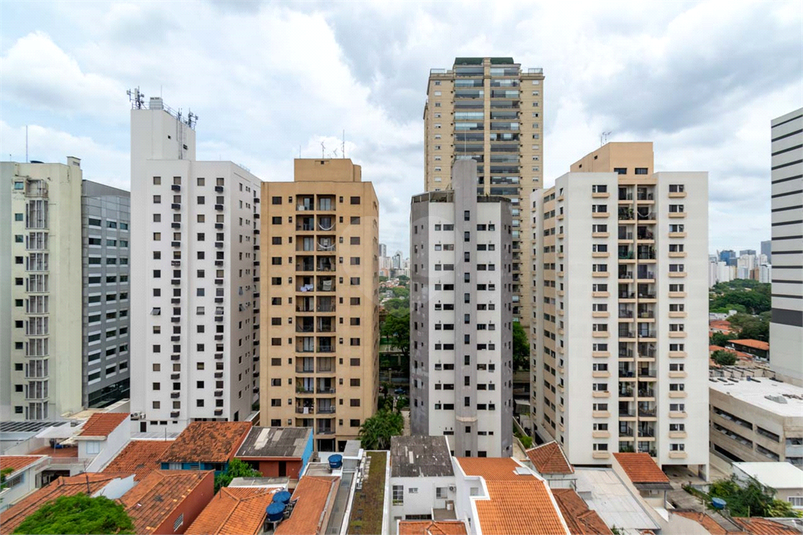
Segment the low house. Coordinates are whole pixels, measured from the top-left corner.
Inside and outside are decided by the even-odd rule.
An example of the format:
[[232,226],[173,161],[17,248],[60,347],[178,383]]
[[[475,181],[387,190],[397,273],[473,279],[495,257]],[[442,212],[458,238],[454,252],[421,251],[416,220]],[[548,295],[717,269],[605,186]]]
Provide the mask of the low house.
[[214,496],[214,473],[210,471],[168,471],[156,470],[149,474],[121,497],[120,501],[134,525],[136,534],[183,534]]
[[81,428],[81,430],[71,439],[77,443],[78,451],[78,457],[82,459],[93,458],[86,468],[86,472],[97,472],[119,453],[130,439],[131,426],[129,413],[94,413]]
[[527,459],[538,474],[545,479],[546,479],[551,488],[573,488],[576,480],[574,469],[567,459],[561,447],[556,441],[553,441],[530,449],[526,451]]
[[553,488],[552,492],[563,517],[567,524],[571,535],[613,535],[613,533],[597,513],[596,511],[590,509],[586,503],[577,493],[573,488]]
[[34,456],[12,455],[10,456],[0,456],[0,471],[4,472],[3,481],[3,487],[0,491],[0,513],[11,505],[34,491],[41,486],[41,471],[50,465],[50,458],[46,456]]
[[648,453],[614,453],[612,467],[615,473],[625,480],[629,481],[640,494],[644,501],[653,507],[664,508],[666,503],[666,492],[672,489],[669,479]]
[[776,499],[790,502],[795,509],[803,512],[803,470],[788,462],[734,462],[732,466],[735,479],[742,484],[747,484],[752,478],[763,486],[776,490]]
[[287,477],[297,480],[312,456],[313,450],[313,436],[311,428],[252,427],[234,457],[248,463],[265,477]]
[[156,440],[132,440],[103,468],[102,472],[107,473],[132,473],[135,477],[135,481],[140,481],[151,472],[160,468],[160,464],[159,459],[172,443],[172,441]]
[[290,502],[292,506],[289,516],[278,525],[275,530],[275,535],[323,535],[326,531],[333,508],[340,478],[336,477],[305,475],[300,480],[292,495]]
[[159,458],[161,470],[213,470],[218,473],[227,470],[229,461],[234,458],[235,454],[247,436],[251,428],[251,423],[247,422],[191,422],[180,434]]
[[757,340],[749,339],[736,339],[728,341],[726,347],[732,349],[750,354],[763,359],[769,359],[769,350],[770,348],[769,343]]
[[391,521],[391,534],[396,532],[398,520],[432,520],[439,516],[439,511],[453,510],[455,495],[455,478],[449,446],[445,436],[394,436],[391,440],[390,457]]
[[248,487],[224,487],[218,493],[207,505],[185,532],[186,535],[223,535],[227,534],[250,535],[263,535],[267,508],[271,503],[277,489],[254,488]]

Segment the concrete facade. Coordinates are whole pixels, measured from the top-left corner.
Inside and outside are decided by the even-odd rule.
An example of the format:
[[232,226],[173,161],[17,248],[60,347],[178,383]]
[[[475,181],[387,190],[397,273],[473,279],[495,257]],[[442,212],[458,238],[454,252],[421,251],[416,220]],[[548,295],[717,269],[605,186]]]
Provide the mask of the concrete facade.
[[570,463],[581,465],[610,465],[610,452],[631,450],[650,453],[660,465],[691,465],[707,473],[707,344],[707,173],[654,173],[652,143],[609,143],[570,166],[571,172],[556,179],[555,187],[532,194],[534,248],[538,268],[532,282],[537,321],[532,330],[532,402],[540,435],[560,442]]
[[472,160],[458,160],[454,165],[450,190],[413,196],[411,210],[411,426],[413,435],[446,435],[452,451],[461,456],[509,456],[512,452],[512,270],[512,219],[509,199],[496,196],[478,196],[476,189],[476,163]]
[[343,451],[347,440],[356,439],[362,423],[376,412],[379,383],[378,264],[378,228],[379,204],[372,183],[362,181],[361,168],[347,159],[296,159],[294,182],[264,182],[263,187],[262,235],[266,244],[261,257],[261,308],[267,319],[261,326],[263,343],[260,360],[260,425],[275,427],[314,427],[315,451]]

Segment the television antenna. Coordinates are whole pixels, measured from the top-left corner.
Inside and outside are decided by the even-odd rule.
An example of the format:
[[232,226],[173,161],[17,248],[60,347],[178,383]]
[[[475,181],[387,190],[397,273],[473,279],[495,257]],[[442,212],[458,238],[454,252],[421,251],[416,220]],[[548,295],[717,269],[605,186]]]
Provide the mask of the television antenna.
[[325,142],[323,141],[321,142],[322,154],[322,159],[325,159]]
[[607,143],[610,136],[612,132],[610,131],[606,131],[608,132],[603,131],[600,136],[600,146],[601,146]]
[[139,87],[135,87],[137,88],[127,90],[127,94],[132,105],[132,109],[142,109],[144,105],[144,99],[145,95],[140,91]]

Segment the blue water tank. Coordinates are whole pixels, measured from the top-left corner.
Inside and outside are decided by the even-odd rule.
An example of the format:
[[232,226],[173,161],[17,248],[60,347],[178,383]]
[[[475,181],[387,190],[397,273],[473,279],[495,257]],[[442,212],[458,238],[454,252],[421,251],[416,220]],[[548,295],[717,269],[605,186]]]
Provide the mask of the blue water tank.
[[272,502],[266,509],[267,516],[269,521],[275,522],[281,520],[283,517],[284,511],[286,507],[285,503],[276,502]]
[[331,455],[328,459],[329,465],[331,469],[336,469],[342,467],[342,455],[338,454],[334,454],[336,455]]
[[291,493],[287,491],[279,491],[273,495],[272,503],[281,503],[286,504],[290,501],[291,497]]
[[713,498],[712,501],[712,505],[715,509],[720,510],[724,509],[727,503],[726,501],[720,498]]

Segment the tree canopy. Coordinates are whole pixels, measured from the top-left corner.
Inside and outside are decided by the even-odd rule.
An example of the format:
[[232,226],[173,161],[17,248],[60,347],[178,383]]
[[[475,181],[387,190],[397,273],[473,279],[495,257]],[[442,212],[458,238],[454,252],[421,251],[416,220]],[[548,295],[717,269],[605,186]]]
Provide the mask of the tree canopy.
[[410,343],[410,315],[409,310],[396,310],[398,311],[389,312],[380,330],[381,336],[388,339],[390,345],[400,351],[405,358],[409,357]]
[[739,330],[739,339],[753,339],[769,342],[769,320],[770,312],[765,312],[758,316],[754,316],[746,314],[736,314],[729,317],[728,320],[732,326]]
[[27,518],[12,533],[19,534],[135,534],[135,527],[121,504],[102,496],[94,498],[84,494],[69,496],[63,496],[47,503]]
[[732,309],[742,313],[757,314],[771,310],[771,285],[751,280],[736,279],[727,283],[718,283],[711,290],[709,301],[709,310],[713,312],[727,312]]
[[718,364],[723,366],[727,366],[735,364],[737,359],[734,353],[729,351],[721,350],[717,350],[712,353],[711,358]]
[[518,370],[529,369],[529,359],[530,355],[528,338],[526,332],[519,322],[513,322],[513,367]]
[[254,469],[247,463],[239,459],[234,458],[229,462],[227,470],[215,476],[215,492],[219,492],[220,488],[229,486],[229,485],[234,478],[241,477],[261,477],[262,473]]
[[717,497],[726,501],[728,509],[732,517],[796,517],[800,515],[793,510],[789,502],[775,499],[775,490],[771,488],[762,486],[759,482],[752,478],[745,484],[739,484],[733,476],[729,479],[721,480],[712,484],[708,494],[709,498]]
[[373,416],[365,420],[362,425],[359,432],[359,437],[361,441],[361,447],[367,450],[390,449],[391,436],[398,436],[402,434],[404,426],[403,416],[399,412],[382,408]]

